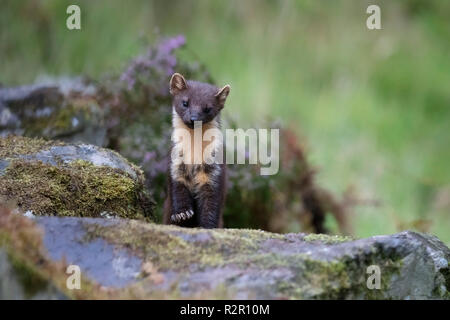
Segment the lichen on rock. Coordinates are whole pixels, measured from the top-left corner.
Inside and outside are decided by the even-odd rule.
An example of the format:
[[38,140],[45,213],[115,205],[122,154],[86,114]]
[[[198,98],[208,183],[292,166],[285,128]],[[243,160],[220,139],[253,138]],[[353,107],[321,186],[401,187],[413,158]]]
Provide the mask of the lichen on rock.
[[303,239],[306,241],[317,241],[328,244],[332,244],[350,241],[354,240],[355,239],[349,236],[334,235],[320,234],[311,234],[313,233],[306,235]]

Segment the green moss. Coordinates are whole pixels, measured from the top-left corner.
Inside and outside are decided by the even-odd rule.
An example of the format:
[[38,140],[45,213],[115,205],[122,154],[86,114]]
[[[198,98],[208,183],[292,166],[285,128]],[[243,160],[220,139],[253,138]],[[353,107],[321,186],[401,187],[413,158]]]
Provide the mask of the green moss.
[[44,291],[48,286],[48,281],[45,277],[36,267],[25,260],[17,257],[9,252],[8,253],[8,258],[24,290],[25,298],[31,298],[41,291]]
[[86,224],[87,235],[85,240],[89,241],[100,237],[114,244],[132,249],[145,260],[151,261],[161,270],[185,270],[194,264],[199,269],[229,265],[244,268],[255,265],[268,271],[272,268],[295,265],[295,261],[304,260],[309,256],[299,254],[283,255],[275,253],[269,253],[259,252],[262,242],[271,239],[284,239],[283,235],[256,230],[234,229],[200,230],[183,228],[180,234],[180,228],[173,226],[163,226],[151,224],[143,224],[131,221],[132,222],[123,222],[119,225],[103,226]]
[[[120,227],[112,226],[86,225],[87,232],[85,240],[89,241],[98,237],[104,238],[108,241],[131,249],[144,259],[151,261],[161,270],[171,269],[176,270],[180,270],[188,267],[193,263],[198,263],[207,265],[216,264],[220,258],[211,256],[211,259],[208,258],[204,248],[193,246],[195,245],[175,235],[159,230],[152,225],[139,225],[132,222],[128,222]],[[213,251],[205,249],[211,253]]]
[[[313,255],[302,253],[279,253],[275,251],[268,252],[260,249],[266,246],[265,242],[270,239],[286,239],[284,235],[273,234],[256,230],[221,230],[187,229],[174,226],[166,226],[129,221],[107,226],[86,224],[87,235],[85,240],[90,241],[99,237],[113,244],[131,249],[145,261],[150,261],[160,272],[171,271],[179,272],[180,278],[186,272],[225,267],[241,270],[253,269],[268,272],[275,270],[281,273],[275,285],[279,294],[278,298],[297,299],[337,299],[352,298],[383,299],[390,288],[392,278],[398,274],[402,267],[402,257],[392,253],[388,256],[377,248],[362,255],[358,259],[342,257],[337,260],[323,260]],[[378,265],[381,270],[381,290],[368,290],[366,283],[368,276],[366,272],[369,265]],[[173,282],[174,291],[177,287],[177,282]],[[335,237],[329,237],[335,241]]]
[[246,229],[223,229],[215,235],[221,237],[219,236],[223,235],[227,237],[241,237],[241,241],[243,238],[245,242],[251,243],[255,241],[262,241],[270,239],[277,239],[281,240],[286,237],[282,234],[269,232],[261,230],[255,229]]
[[179,227],[150,224],[144,224],[134,221],[126,221],[119,225],[105,226],[86,224],[86,242],[100,237],[114,244],[125,247],[130,248],[145,260],[151,261],[161,270],[185,270],[194,264],[199,269],[228,264],[243,265],[248,263],[248,256],[255,254],[261,242],[271,238],[271,234],[256,230],[202,230],[182,228],[182,236]]
[[[284,298],[294,299],[384,299],[389,289],[392,282],[392,277],[400,273],[402,264],[402,260],[377,260],[376,255],[367,256],[367,261],[357,263],[349,258],[349,260],[323,261],[315,259],[302,255],[304,257],[296,260],[298,261],[296,277],[290,281],[283,281],[278,284],[279,291],[286,296]],[[373,264],[379,265],[382,271],[381,278],[381,288],[372,290],[368,289],[366,283],[368,275],[366,273],[367,267]]]
[[42,123],[47,126],[51,126],[52,131],[62,131],[70,129],[72,125],[72,119],[81,113],[75,108],[71,105],[69,105],[63,108],[62,108],[56,113],[51,117],[47,119],[46,123]]
[[65,165],[61,163],[57,167],[37,161],[33,162],[17,159],[12,159],[4,174],[0,178],[0,194],[8,200],[14,200],[21,209],[30,210],[37,214],[98,217],[104,211],[114,213],[121,217],[132,218],[149,218],[151,204],[143,202],[147,197],[141,183],[134,180],[125,172],[105,166],[95,166],[86,161],[78,160]]
[[55,105],[61,105],[49,115],[44,117],[40,117],[38,122],[35,118],[26,119],[23,125],[26,136],[38,136],[43,135],[50,138],[69,132],[73,130],[72,123],[72,119],[75,118],[82,122],[91,121],[95,113],[99,113],[100,109],[95,99],[82,97],[84,98],[66,98],[59,102],[54,102]]
[[48,149],[53,146],[58,145],[65,145],[61,142],[47,141],[41,138],[30,138],[19,136],[12,136],[12,135],[5,138],[0,138],[0,158],[7,158],[15,156],[20,155],[35,153],[39,151]]
[[255,265],[265,270],[269,270],[278,267],[289,267],[289,262],[295,259],[295,255],[284,256],[274,253],[253,253],[249,252],[245,255],[237,255],[227,260],[227,263],[236,265],[237,266],[245,268],[250,266]]
[[277,266],[281,266],[285,265],[291,268],[294,273],[294,277],[288,280],[281,281],[277,283],[277,288],[280,293],[280,298],[291,299],[320,299],[325,298],[338,299],[343,297],[343,290],[350,288],[354,279],[350,277],[351,271],[347,268],[346,264],[340,261],[324,261],[313,259],[309,256],[305,254],[294,254],[287,256],[279,257],[273,256],[274,260]]
[[334,235],[318,234],[308,234],[302,239],[309,242],[316,241],[322,242],[326,244],[335,244],[355,240],[354,238],[347,236]]

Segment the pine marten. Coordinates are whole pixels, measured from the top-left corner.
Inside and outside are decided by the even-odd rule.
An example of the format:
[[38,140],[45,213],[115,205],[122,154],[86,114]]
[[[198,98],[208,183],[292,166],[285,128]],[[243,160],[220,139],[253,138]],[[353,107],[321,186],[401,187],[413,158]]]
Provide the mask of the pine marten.
[[[173,97],[172,107],[173,111],[172,122],[173,126],[171,152],[168,179],[168,196],[166,200],[163,220],[164,224],[174,224],[187,227],[217,228],[223,226],[222,211],[225,198],[225,182],[226,168],[223,161],[215,161],[219,152],[223,154],[223,139],[213,138],[207,139],[205,133],[209,129],[220,130],[220,112],[223,108],[230,90],[230,85],[219,88],[213,85],[190,80],[186,81],[181,74],[174,73],[170,81],[170,92]],[[201,133],[201,140],[199,148],[194,148],[194,130]],[[189,137],[182,139],[176,133],[179,132],[188,133]],[[206,150],[211,150],[209,156],[204,157],[202,153]]]

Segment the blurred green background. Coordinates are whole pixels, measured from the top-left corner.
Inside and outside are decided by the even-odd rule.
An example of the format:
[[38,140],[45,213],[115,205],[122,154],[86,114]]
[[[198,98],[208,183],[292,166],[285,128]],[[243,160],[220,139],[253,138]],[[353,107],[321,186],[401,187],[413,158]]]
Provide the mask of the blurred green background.
[[[110,73],[120,73],[129,59],[142,52],[147,45],[162,35],[185,34],[188,43],[180,54],[204,63],[218,84],[231,84],[232,89],[225,112],[237,116],[244,129],[268,116],[275,117],[296,131],[306,145],[310,162],[319,169],[318,183],[339,195],[352,193],[359,200],[352,217],[355,235],[359,237],[396,232],[405,229],[414,229],[434,233],[449,245],[450,234],[450,1],[427,1],[254,1],[63,1],[59,0],[27,1],[3,0],[0,12],[0,84],[9,86],[33,82],[40,75],[73,75],[84,74],[94,77]],[[69,31],[66,27],[66,7],[77,3],[81,8],[82,30]],[[366,25],[368,4],[378,4],[381,9],[382,30],[367,30]],[[333,231],[334,221],[326,221]]]

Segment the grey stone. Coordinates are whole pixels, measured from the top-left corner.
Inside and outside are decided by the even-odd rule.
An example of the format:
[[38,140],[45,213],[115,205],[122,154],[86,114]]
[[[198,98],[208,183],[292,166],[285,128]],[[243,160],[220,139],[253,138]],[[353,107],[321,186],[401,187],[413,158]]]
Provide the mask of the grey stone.
[[0,136],[6,136],[10,134],[34,137],[43,137],[49,139],[57,139],[70,142],[83,142],[103,146],[107,145],[106,129],[104,123],[104,112],[94,97],[96,90],[94,86],[81,78],[62,78],[60,79],[41,79],[38,84],[9,88],[0,88]]
[[[449,269],[450,249],[434,236],[408,231],[392,235],[378,236],[356,240],[343,239],[335,243],[328,242],[325,235],[321,240],[305,240],[305,234],[292,234],[282,235],[253,230],[243,230],[219,229],[215,230],[191,229],[135,222],[131,225],[129,221],[118,219],[36,217],[37,224],[44,229],[44,243],[51,258],[57,260],[65,255],[71,263],[80,265],[90,279],[101,284],[120,289],[128,288],[132,293],[135,286],[140,286],[140,294],[161,291],[169,294],[175,290],[183,297],[189,298],[203,292],[210,298],[221,298],[226,297],[247,299],[449,299],[450,274]],[[152,261],[165,281],[156,284],[138,276],[144,261]],[[367,288],[367,266],[378,265],[381,271],[381,289],[371,289]],[[127,237],[144,238],[143,243],[130,247],[131,240]],[[167,249],[156,246],[151,241],[167,243]],[[99,232],[98,228],[110,234]],[[153,241],[145,240],[146,235]],[[182,261],[192,258],[191,262]]]

